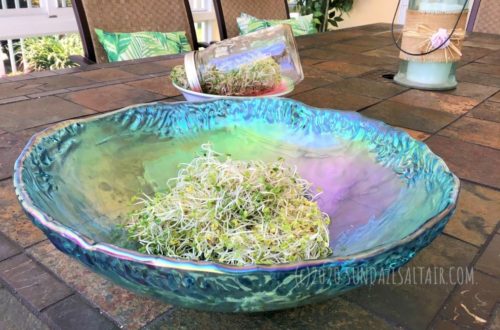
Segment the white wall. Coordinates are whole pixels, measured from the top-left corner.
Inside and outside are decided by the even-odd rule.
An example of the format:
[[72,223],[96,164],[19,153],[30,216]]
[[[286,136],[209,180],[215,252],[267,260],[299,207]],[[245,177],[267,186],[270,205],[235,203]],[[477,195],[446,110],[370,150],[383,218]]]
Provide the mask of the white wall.
[[376,23],[390,23],[392,20],[398,1],[399,0],[354,0],[352,11],[343,15],[344,21],[339,24],[339,28],[346,28]]
[[[352,11],[343,15],[344,21],[339,24],[341,28],[346,28],[375,23],[391,23],[393,18],[394,12],[398,3],[398,0],[354,0],[354,3]],[[401,0],[401,7],[396,18],[396,24],[404,24],[406,10],[407,10],[409,0]],[[472,8],[474,0],[469,0],[468,7]]]

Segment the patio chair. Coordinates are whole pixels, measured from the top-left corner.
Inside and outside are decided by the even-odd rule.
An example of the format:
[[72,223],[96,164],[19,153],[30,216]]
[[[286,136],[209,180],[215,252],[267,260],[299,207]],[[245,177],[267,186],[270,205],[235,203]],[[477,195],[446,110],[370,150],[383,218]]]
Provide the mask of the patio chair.
[[99,41],[95,31],[95,27],[110,32],[130,32],[151,31],[164,32],[185,31],[187,38],[191,45],[192,49],[197,49],[200,45],[197,41],[193,19],[188,0],[76,0],[72,0],[74,10],[82,40],[85,58],[72,59],[80,64],[107,63],[108,59],[105,51]]
[[467,30],[470,32],[478,32],[494,34],[500,35],[500,26],[499,22],[500,10],[500,1],[496,0],[474,0],[471,12],[468,23]]
[[221,40],[234,37],[239,35],[239,32],[236,19],[241,13],[245,13],[261,19],[290,19],[288,1],[286,0],[214,0],[214,3]]

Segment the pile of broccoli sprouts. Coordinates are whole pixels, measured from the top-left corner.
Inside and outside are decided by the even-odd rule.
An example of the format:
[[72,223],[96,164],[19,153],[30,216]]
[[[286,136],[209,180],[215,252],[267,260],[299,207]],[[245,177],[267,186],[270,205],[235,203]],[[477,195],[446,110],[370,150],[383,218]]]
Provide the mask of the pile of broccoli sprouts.
[[234,160],[213,150],[211,144],[202,144],[203,154],[195,158],[189,163],[180,165],[178,176],[167,181],[168,190],[151,197],[144,196],[137,199],[140,208],[130,214],[129,222],[126,226],[129,238],[140,245],[139,252],[176,258],[200,261],[210,261],[233,265],[261,264],[266,265],[322,258],[332,254],[329,245],[329,216],[320,210],[316,202],[317,195],[313,195],[310,183],[299,176],[296,169],[286,165],[283,159],[272,162]]

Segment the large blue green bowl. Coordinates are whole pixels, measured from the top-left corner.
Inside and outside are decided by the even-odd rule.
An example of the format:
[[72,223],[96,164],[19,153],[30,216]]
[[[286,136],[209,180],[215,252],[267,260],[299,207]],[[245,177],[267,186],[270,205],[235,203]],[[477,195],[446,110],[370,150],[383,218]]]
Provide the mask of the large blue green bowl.
[[[17,195],[27,214],[58,249],[80,261],[91,269],[132,290],[181,306],[211,311],[250,312],[284,309],[323,300],[371,281],[405,264],[440,233],[454,210],[460,183],[441,159],[431,152],[426,145],[411,138],[407,133],[356,113],[313,108],[291,99],[265,99],[219,100],[202,103],[158,103],[139,105],[103,115],[60,123],[34,136],[25,148],[16,163],[14,181]],[[271,160],[281,157],[298,168],[301,175],[324,190],[318,205],[331,216],[330,236],[333,255],[324,259],[272,265],[231,266],[213,262],[201,262],[141,254],[125,238],[120,226],[132,208],[131,197],[143,192],[150,193],[164,190],[167,179],[176,176],[178,164],[193,159],[201,144],[211,141],[215,149],[232,154],[232,158]]]

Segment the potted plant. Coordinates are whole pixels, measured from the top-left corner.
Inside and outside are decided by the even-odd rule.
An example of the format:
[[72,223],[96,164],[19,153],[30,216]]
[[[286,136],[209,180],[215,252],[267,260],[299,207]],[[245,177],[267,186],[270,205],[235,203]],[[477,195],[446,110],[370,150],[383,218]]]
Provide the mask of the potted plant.
[[313,14],[314,20],[313,20],[319,32],[324,32],[329,30],[331,26],[338,27],[338,23],[343,21],[342,15],[350,11],[352,8],[354,0],[297,0],[296,7],[295,7],[301,15],[306,15]]

